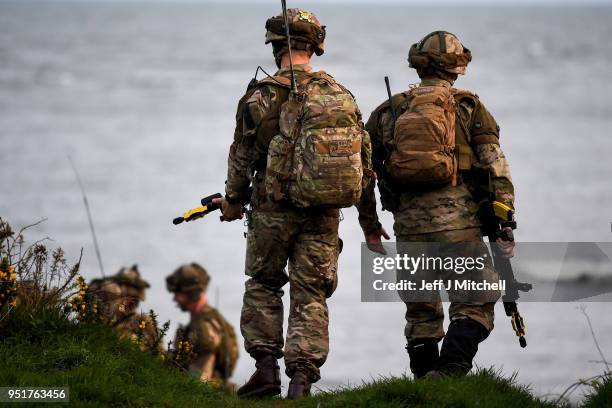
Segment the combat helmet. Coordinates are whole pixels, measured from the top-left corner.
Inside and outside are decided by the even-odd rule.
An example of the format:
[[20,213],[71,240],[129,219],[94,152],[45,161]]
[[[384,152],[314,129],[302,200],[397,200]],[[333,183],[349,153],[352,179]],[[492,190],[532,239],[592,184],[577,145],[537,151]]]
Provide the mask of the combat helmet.
[[206,270],[202,266],[197,263],[190,263],[192,264],[183,265],[178,268],[170,275],[166,279],[166,285],[169,292],[178,292],[176,291],[185,292],[206,291],[210,278]]
[[[292,8],[287,10],[287,14],[291,39],[291,49],[313,51],[318,57],[324,53],[324,42],[326,34],[326,27],[321,25],[316,16],[312,12],[297,8]],[[265,44],[272,43],[274,48],[274,54],[277,64],[280,65],[280,56],[287,51],[287,41],[284,22],[284,16],[282,14],[269,18],[266,22],[266,37]]]
[[142,278],[138,270],[138,266],[136,264],[129,268],[121,268],[118,273],[108,278],[109,280],[121,286],[124,296],[129,296],[137,298],[141,301],[145,299],[145,289],[150,287],[149,283]]
[[409,53],[408,60],[410,67],[420,70],[431,68],[461,75],[465,74],[466,67],[472,58],[470,50],[465,47],[455,35],[446,31],[434,31],[426,36],[419,42],[411,46]]

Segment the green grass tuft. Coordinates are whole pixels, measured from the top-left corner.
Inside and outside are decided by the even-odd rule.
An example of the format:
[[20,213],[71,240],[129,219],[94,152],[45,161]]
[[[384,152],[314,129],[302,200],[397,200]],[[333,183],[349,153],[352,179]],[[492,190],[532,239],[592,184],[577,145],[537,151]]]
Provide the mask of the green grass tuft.
[[587,394],[583,408],[607,408],[612,407],[612,373],[609,373],[601,379],[594,382],[593,389],[591,393]]

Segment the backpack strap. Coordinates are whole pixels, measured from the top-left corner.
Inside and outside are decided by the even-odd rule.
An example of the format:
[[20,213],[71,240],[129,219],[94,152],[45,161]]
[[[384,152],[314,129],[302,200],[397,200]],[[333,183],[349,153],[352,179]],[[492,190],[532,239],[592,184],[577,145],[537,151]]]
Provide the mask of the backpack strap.
[[251,85],[252,88],[258,88],[264,85],[272,85],[281,87],[291,89],[291,79],[286,77],[280,76],[273,76],[267,77],[262,79]]
[[469,123],[466,123],[462,117],[460,110],[465,107],[461,101],[466,99],[469,100],[469,104],[472,105],[468,113],[471,117],[473,110],[478,102],[478,96],[468,90],[452,88],[452,92],[457,102],[456,121],[462,131],[461,133],[456,132],[456,153],[458,168],[459,171],[465,171],[470,170],[477,161],[476,156],[473,150],[474,141],[470,131],[469,130]]

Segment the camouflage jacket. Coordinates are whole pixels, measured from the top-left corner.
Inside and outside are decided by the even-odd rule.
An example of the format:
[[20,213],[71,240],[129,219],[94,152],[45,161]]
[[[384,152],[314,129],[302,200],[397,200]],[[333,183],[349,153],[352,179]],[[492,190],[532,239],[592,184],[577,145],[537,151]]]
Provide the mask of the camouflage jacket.
[[[255,208],[266,210],[283,211],[292,208],[287,204],[271,202],[264,191],[263,178],[265,172],[268,146],[273,136],[279,133],[278,121],[281,105],[287,100],[289,93],[288,89],[270,84],[266,84],[254,88],[250,87],[239,103],[236,118],[236,126],[234,134],[234,140],[230,148],[228,163],[228,171],[226,185],[226,197],[231,202],[246,201],[250,198]],[[378,221],[376,212],[361,211],[361,203],[357,206],[360,211],[360,223],[365,232],[370,232],[377,227]],[[371,169],[371,143],[367,135],[362,144],[362,158],[364,168]],[[310,65],[293,65],[298,83],[307,77],[312,71]],[[365,177],[364,189],[373,192],[374,184],[370,177]],[[289,69],[285,68],[278,71],[275,75],[289,78],[291,74]],[[253,183],[253,196],[247,198],[248,186]]]
[[[234,341],[225,331],[221,316],[213,307],[206,306],[201,312],[192,314],[190,322],[185,328],[181,328],[183,340],[188,340],[191,345],[192,354],[185,368],[193,375],[203,381],[211,381],[220,384],[231,375],[236,362],[237,354],[222,348],[238,348]],[[229,361],[220,361],[225,359]],[[177,332],[177,340],[179,335]]]
[[[436,189],[424,191],[407,191],[399,193],[399,207],[394,211],[396,235],[404,235],[428,233],[480,227],[480,223],[476,216],[479,185],[483,180],[477,181],[474,171],[460,171],[461,181],[456,187],[450,185]],[[453,89],[457,106],[456,136],[458,143],[462,140],[468,145],[467,156],[459,156],[459,162],[468,162],[467,168],[490,170],[496,199],[514,208],[514,190],[507,160],[499,144],[499,128],[495,120],[476,95],[468,91]],[[378,178],[382,179],[384,172],[384,162],[387,157],[393,138],[393,120],[389,102],[387,100],[373,111],[366,125],[371,138],[373,150],[372,159]],[[406,110],[408,105],[407,93],[402,93],[393,96],[392,100],[398,117]],[[376,203],[372,190],[362,201],[363,212],[376,213]],[[421,86],[452,86],[445,80],[429,79],[422,81]],[[459,149],[464,154],[465,150]]]

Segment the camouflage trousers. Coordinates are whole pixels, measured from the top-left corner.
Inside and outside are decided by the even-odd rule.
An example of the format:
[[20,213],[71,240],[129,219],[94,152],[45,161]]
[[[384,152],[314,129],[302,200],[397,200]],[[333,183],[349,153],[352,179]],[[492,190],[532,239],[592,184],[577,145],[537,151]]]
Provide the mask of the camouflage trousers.
[[[482,239],[479,227],[468,229],[397,236],[397,245],[398,253],[406,253],[408,247],[411,253],[426,254],[429,249],[435,246],[438,255],[443,257],[447,255],[466,257],[482,257],[484,261],[484,269],[471,271],[466,278],[477,281],[498,282],[498,275],[493,266],[490,255]],[[403,292],[399,293],[406,305],[406,320],[405,333],[408,343],[420,338],[431,338],[442,339],[445,334],[443,327],[444,313],[439,290],[435,289],[430,291],[419,291],[418,295]],[[449,313],[451,321],[467,318],[480,322],[490,332],[494,325],[494,306],[500,295],[500,291],[464,292],[453,290],[447,290],[450,302]],[[423,278],[430,281],[434,279],[457,279],[456,271],[433,271],[425,271],[420,273],[431,275]],[[421,296],[421,298],[410,298],[410,296]],[[398,279],[402,273],[398,270]],[[419,275],[418,271],[415,276]]]
[[[291,209],[284,211],[254,211],[250,216],[247,242],[246,273],[251,278],[246,281],[241,318],[241,331],[245,341],[245,349],[252,355],[263,350],[279,358],[284,355],[287,375],[291,377],[297,368],[308,372],[313,382],[320,379],[319,369],[326,361],[329,347],[327,298],[331,296],[337,284],[338,234],[339,210],[312,213]],[[286,342],[283,354],[283,287],[288,281],[290,285],[290,307]],[[284,269],[289,262],[288,274]]]

